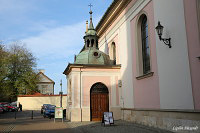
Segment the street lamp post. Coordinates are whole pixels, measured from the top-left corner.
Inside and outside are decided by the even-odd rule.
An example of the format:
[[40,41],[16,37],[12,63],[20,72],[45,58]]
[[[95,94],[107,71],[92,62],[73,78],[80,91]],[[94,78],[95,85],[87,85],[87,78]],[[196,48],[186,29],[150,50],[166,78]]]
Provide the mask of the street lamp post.
[[62,78],[61,80],[61,84],[60,82],[61,89],[60,96],[61,94],[60,101],[60,107],[62,107],[62,92],[63,94],[62,89]]

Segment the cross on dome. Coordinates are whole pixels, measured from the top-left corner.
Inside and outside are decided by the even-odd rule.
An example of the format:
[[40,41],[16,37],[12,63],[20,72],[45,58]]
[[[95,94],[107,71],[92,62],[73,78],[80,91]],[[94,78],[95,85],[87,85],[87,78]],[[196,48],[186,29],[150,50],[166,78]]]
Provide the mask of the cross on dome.
[[91,3],[87,6],[90,6],[90,11],[91,13],[91,8],[93,5]]
[[92,13],[93,13],[91,9],[92,6],[94,6],[90,3],[88,6],[90,7],[90,13],[89,11],[90,15],[90,19],[92,19]]
[[92,13],[93,13],[91,9],[92,6],[94,6],[90,3],[88,6],[90,7],[90,13],[89,11],[90,15],[90,20],[89,29],[94,29],[94,27],[92,21]]

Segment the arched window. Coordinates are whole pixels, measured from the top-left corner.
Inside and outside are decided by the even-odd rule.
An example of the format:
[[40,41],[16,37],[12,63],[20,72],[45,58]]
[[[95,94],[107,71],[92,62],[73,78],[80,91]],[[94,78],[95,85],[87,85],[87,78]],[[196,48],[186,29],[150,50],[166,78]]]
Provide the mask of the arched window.
[[96,40],[96,48],[98,48],[98,40]]
[[93,47],[94,43],[94,39],[92,39],[91,42],[91,47]]
[[89,47],[90,41],[88,38],[87,43],[87,47]]
[[113,64],[116,64],[116,47],[115,42],[112,42],[111,47],[112,52],[112,56]]
[[139,18],[137,24],[137,53],[136,51],[137,55],[137,64],[138,76],[139,76],[149,73],[151,71],[150,62],[150,49],[148,30],[148,20],[146,15],[145,14],[141,14]]
[[147,19],[146,15],[144,15],[141,22],[141,37],[142,47],[142,51],[143,67],[143,73],[145,74],[149,72],[150,72],[150,52],[149,48],[148,33],[148,26]]

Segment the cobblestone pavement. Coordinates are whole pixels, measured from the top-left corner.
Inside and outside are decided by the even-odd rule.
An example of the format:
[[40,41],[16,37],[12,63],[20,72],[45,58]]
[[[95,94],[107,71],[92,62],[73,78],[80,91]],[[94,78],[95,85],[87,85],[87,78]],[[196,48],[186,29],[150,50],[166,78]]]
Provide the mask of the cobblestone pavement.
[[102,126],[100,122],[66,122],[67,126],[68,127],[72,129],[74,131],[78,133],[172,133],[172,132],[155,128],[145,126],[137,124],[130,122],[124,121],[118,120],[120,121],[115,121],[115,124],[110,126],[111,125],[104,126],[103,124]]
[[123,121],[115,121],[115,124],[110,126],[108,125],[104,127],[100,122],[70,122],[65,120],[62,124],[61,120],[56,120],[55,124],[53,119],[43,118],[39,111],[34,111],[34,115],[32,120],[31,117],[31,111],[24,111],[22,112],[17,112],[15,120],[15,113],[13,112],[8,112],[4,114],[0,114],[0,132],[4,133],[8,133],[12,132],[17,133],[39,133],[43,132],[54,133],[171,133],[168,131],[162,130],[154,128],[152,128],[140,125],[129,122]]

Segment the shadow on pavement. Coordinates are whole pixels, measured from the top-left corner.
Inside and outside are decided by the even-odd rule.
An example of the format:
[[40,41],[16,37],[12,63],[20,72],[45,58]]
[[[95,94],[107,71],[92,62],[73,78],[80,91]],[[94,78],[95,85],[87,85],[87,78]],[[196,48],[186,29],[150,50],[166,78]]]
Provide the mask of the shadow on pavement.
[[34,111],[34,116],[32,120],[31,117],[32,111],[23,111],[21,112],[17,112],[17,119],[14,119],[14,112],[8,112],[4,114],[1,114],[0,121],[0,129],[7,132],[26,133],[34,133],[47,132],[49,133],[54,132],[63,133],[61,132],[70,133],[108,133],[112,132],[117,133],[133,133],[131,132],[138,133],[170,133],[172,132],[152,127],[144,126],[142,125],[120,120],[119,121],[115,121],[114,125],[108,125],[104,127],[105,126],[100,123],[102,122],[69,122],[65,120],[62,124],[61,120],[57,120],[54,124],[54,119],[44,118],[43,117],[41,113],[40,115],[40,111]]
[[39,133],[43,132],[54,133],[77,133],[77,132],[71,129],[56,129],[52,130],[34,130],[30,131],[32,130],[24,131],[11,131],[14,133],[28,133],[26,132],[31,133]]
[[[32,114],[32,110],[25,110],[25,111],[11,112],[7,112],[0,114],[0,120],[3,119],[15,119],[15,113],[16,115],[16,119],[27,118],[31,118]],[[33,111],[33,116],[36,117],[41,117],[42,115],[41,116],[40,111],[36,110]]]
[[[43,118],[43,115],[39,112],[41,111],[33,111],[33,120],[32,117],[32,111],[28,110],[27,111],[17,112],[10,112],[6,112],[0,115],[0,125],[7,125],[11,124],[18,125],[30,125],[36,123],[44,123],[53,121],[53,119],[45,118]],[[15,117],[15,113],[16,113],[16,120]]]
[[[115,124],[110,126],[110,125],[105,126],[103,125],[99,122],[89,124],[86,122],[83,122],[82,124],[75,122],[67,123],[68,127],[69,127],[73,130],[72,131],[84,133],[112,133],[110,132],[117,133],[133,133],[131,132],[138,133],[172,133],[172,132],[165,130],[160,129],[152,127],[149,127],[137,124],[130,122],[124,121],[118,120],[120,121],[115,121]],[[85,125],[83,124],[85,123]]]

